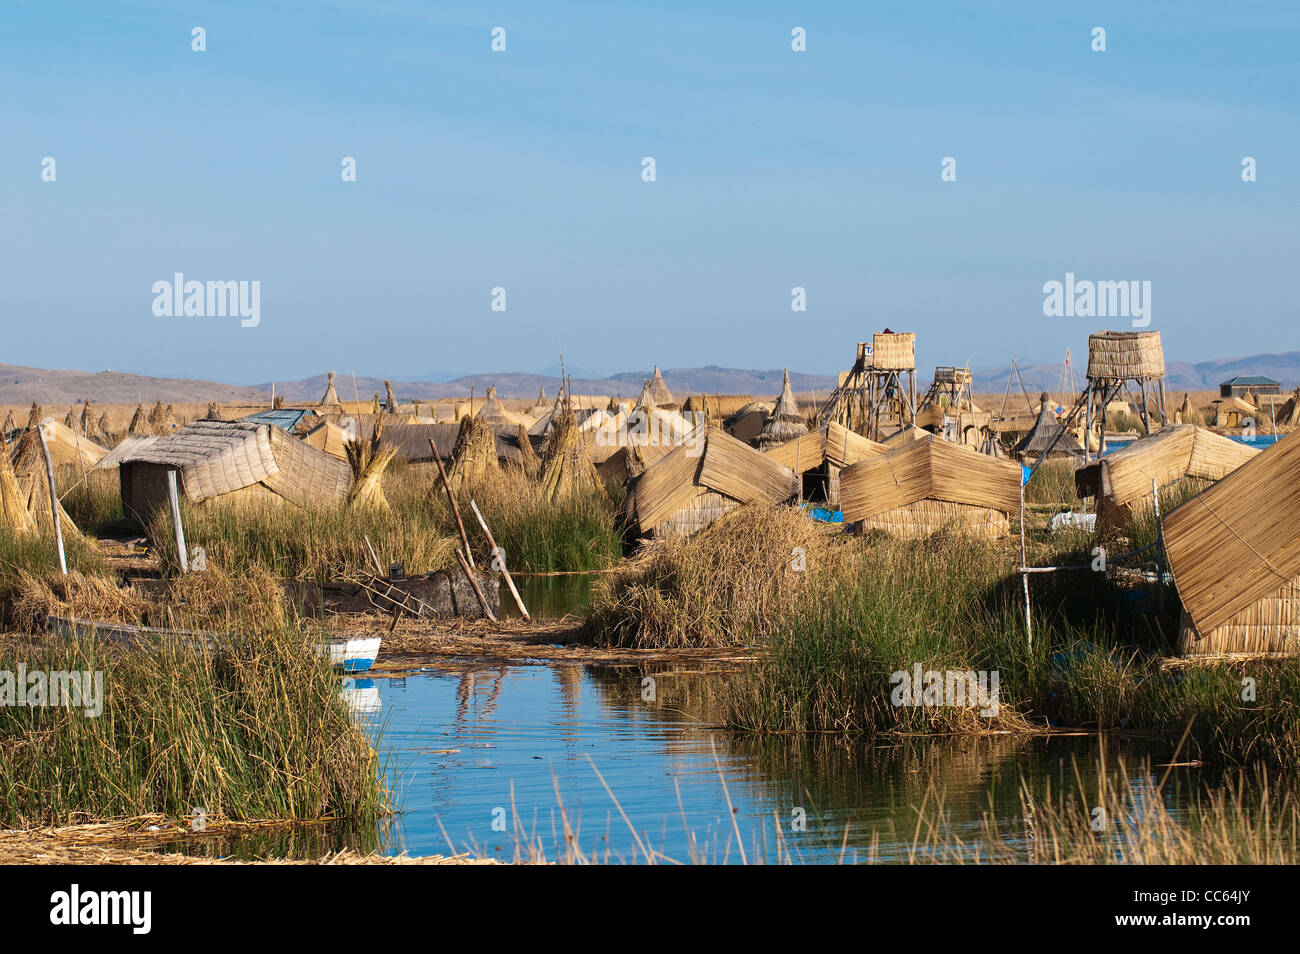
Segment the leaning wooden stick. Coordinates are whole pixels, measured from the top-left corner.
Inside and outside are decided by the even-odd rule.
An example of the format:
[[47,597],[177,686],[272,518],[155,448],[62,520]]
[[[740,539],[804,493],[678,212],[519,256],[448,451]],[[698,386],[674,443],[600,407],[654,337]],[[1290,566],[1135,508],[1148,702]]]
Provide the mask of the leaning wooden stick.
[[38,423],[37,430],[45,461],[54,532],[61,573],[67,576],[67,568],[61,522],[61,505],[57,495],[53,464],[43,429]]
[[429,442],[441,481],[447,494],[453,516],[456,522],[470,568],[474,568],[474,562],[470,545],[463,523],[460,512],[444,468],[438,448],[434,439],[429,437]]
[[484,613],[486,617],[496,623],[497,618],[490,607],[482,590],[470,567],[467,563],[464,554],[457,549],[456,554],[464,572],[469,580]]
[[531,622],[531,618],[514,583],[506,564],[504,552],[499,550],[489,529],[475,501],[471,498],[470,505],[488,541],[490,548],[500,565],[501,572],[524,620]]

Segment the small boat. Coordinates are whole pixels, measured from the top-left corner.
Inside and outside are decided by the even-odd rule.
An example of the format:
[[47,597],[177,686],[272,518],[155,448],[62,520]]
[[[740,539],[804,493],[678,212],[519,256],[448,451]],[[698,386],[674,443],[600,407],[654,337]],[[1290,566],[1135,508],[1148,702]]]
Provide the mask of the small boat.
[[335,668],[348,673],[363,672],[370,669],[378,655],[381,643],[381,636],[367,636],[363,637],[345,637],[327,638],[324,645],[330,662]]
[[[221,641],[221,635],[214,632],[154,627],[50,615],[46,619],[47,628],[58,635],[66,637],[93,635],[100,639],[136,645],[145,645],[167,642],[188,644],[204,651],[213,651]],[[381,636],[359,637],[325,637],[320,650],[333,667],[344,672],[363,672],[371,668],[379,652]]]

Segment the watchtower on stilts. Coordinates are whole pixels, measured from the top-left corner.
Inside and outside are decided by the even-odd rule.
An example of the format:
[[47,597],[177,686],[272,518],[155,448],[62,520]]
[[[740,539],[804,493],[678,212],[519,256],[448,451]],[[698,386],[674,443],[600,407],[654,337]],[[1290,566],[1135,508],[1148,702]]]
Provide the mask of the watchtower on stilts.
[[872,440],[880,441],[882,424],[897,422],[900,427],[914,426],[917,404],[915,377],[915,335],[911,333],[894,333],[887,330],[873,335],[872,341],[859,343],[855,363],[819,411],[818,418],[819,426],[834,421]]

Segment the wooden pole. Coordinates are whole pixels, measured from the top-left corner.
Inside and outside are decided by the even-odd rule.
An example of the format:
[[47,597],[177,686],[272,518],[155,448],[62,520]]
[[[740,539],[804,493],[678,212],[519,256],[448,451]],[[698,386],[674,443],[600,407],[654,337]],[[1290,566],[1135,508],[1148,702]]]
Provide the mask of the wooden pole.
[[57,495],[53,464],[44,433],[43,429],[38,423],[37,430],[45,461],[49,496],[52,512],[52,519],[57,551],[61,573],[66,576],[67,572],[66,558],[61,523],[61,505]]
[[474,562],[468,538],[466,533],[458,506],[441,460],[439,451],[434,439],[429,437],[429,441],[441,482],[446,492],[454,519],[455,519],[466,557],[470,568],[474,568]]
[[465,555],[457,549],[456,554],[463,570],[469,580],[482,609],[486,617],[496,623],[497,618],[491,609],[479,584],[466,560]]
[[471,498],[470,505],[486,537],[492,551],[500,563],[501,571],[512,595],[524,619],[531,622],[531,618],[506,565],[504,552],[498,549],[491,532],[474,500]]
[[188,557],[183,532],[179,503],[176,473],[175,469],[169,469],[167,473],[168,479],[168,493],[180,568],[183,573],[189,573]]

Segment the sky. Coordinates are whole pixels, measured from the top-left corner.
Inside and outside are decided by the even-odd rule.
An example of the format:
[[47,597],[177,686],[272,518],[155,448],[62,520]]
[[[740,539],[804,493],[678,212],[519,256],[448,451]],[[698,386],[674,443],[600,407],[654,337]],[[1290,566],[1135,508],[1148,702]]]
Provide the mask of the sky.
[[[1161,331],[1168,360],[1194,360],[1300,349],[1296,277],[1300,149],[1300,6],[1291,2],[769,2],[435,3],[400,0],[114,1],[2,0],[0,21],[0,363],[199,377],[249,384],[338,370],[410,380],[432,373],[540,371],[564,359],[589,373],[711,365],[831,373],[852,363],[856,342],[885,327],[918,333],[918,363],[986,366],[1084,355],[1089,332],[1131,326],[1127,318],[1044,316],[1044,284],[1055,279],[1151,282],[1150,327]],[[259,281],[259,319],[156,316],[155,282]],[[1255,159],[1256,181],[1242,181],[1243,158]],[[792,311],[793,288],[804,288],[806,311]],[[343,181],[343,158],[355,159],[356,181]],[[955,159],[955,181],[942,180],[944,157]],[[1094,27],[1105,29],[1105,51],[1094,51]],[[492,50],[494,28],[504,29],[505,50]],[[806,50],[794,51],[793,30],[803,28]]]

